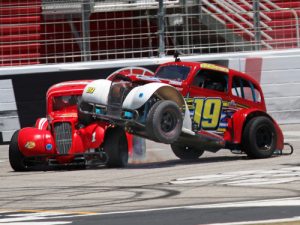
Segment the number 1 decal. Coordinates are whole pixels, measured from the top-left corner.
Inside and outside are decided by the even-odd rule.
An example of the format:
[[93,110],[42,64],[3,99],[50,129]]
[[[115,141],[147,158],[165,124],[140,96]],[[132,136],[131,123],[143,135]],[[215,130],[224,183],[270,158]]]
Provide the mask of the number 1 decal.
[[197,124],[199,129],[201,128],[209,130],[214,130],[218,128],[221,113],[222,107],[222,100],[219,98],[195,98],[194,101],[195,110],[194,112],[194,116],[193,121]]

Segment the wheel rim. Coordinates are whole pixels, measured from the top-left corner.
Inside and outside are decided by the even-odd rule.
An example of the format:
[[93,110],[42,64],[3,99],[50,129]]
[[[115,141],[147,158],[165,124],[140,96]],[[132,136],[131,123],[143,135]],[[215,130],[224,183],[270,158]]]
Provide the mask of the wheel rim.
[[258,147],[262,150],[263,150],[267,151],[271,149],[273,138],[273,134],[271,130],[266,126],[263,126],[259,128],[256,133],[256,143]]
[[171,131],[176,127],[177,121],[176,117],[173,113],[169,112],[164,112],[161,119],[161,127],[162,131],[166,132],[170,132]]

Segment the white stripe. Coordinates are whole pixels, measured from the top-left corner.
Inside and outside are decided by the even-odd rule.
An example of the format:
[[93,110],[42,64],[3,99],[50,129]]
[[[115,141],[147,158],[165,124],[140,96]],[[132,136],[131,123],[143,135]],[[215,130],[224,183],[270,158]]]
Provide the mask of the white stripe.
[[300,141],[300,137],[299,139],[284,139],[284,142],[296,142]]
[[250,207],[260,207],[289,206],[300,206],[300,197],[295,197],[297,198],[293,198],[273,199],[264,200],[250,201],[238,202],[226,203],[222,203],[205,205],[201,205],[189,206],[185,208],[194,209],[206,209],[227,208],[231,208]]
[[271,220],[261,220],[255,221],[239,222],[222,223],[218,223],[208,224],[211,225],[238,225],[259,224],[265,224],[282,223],[291,222],[300,221],[300,217],[294,217],[292,218],[277,219]]
[[43,127],[47,120],[46,118],[42,118],[41,120],[40,118],[38,129],[42,130]]
[[221,203],[202,205],[195,205],[185,206],[171,207],[159,208],[145,209],[139,210],[121,211],[102,213],[96,214],[99,215],[104,215],[123,214],[138,213],[147,212],[164,211],[182,209],[207,209],[224,208],[233,207],[231,208],[244,207],[260,207],[264,206],[265,207],[270,206],[268,207],[279,206],[300,206],[300,197],[294,198],[272,199],[265,200],[251,201],[238,202],[226,203]]
[[[14,214],[7,215],[3,215],[7,217],[0,219],[0,225],[4,225],[2,224],[9,225],[52,225],[69,224],[73,222],[69,221],[55,221],[35,222],[31,222],[31,221],[42,220],[67,219],[66,218],[82,217],[91,216],[89,215],[83,215],[71,214],[56,212],[51,212],[31,213],[18,213],[14,212]],[[12,213],[12,211],[0,211],[2,215],[6,213]],[[92,214],[95,215],[97,214]]]
[[8,223],[2,223],[0,222],[1,225],[59,225],[70,224],[73,222],[69,221],[71,222],[63,221],[55,221],[51,222],[24,222]]
[[284,131],[283,134],[289,136],[293,136],[300,137],[300,131]]

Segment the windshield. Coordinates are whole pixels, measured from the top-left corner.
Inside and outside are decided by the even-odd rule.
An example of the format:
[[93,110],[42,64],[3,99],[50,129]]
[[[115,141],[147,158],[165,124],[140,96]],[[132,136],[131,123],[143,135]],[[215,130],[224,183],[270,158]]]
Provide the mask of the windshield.
[[186,79],[190,71],[190,68],[185,66],[171,65],[167,65],[169,66],[164,66],[160,67],[158,71],[156,72],[155,77],[174,80],[181,81]]
[[77,104],[81,97],[81,95],[67,95],[65,96],[57,96],[53,98],[53,111],[60,111],[66,108],[71,107],[77,106]]

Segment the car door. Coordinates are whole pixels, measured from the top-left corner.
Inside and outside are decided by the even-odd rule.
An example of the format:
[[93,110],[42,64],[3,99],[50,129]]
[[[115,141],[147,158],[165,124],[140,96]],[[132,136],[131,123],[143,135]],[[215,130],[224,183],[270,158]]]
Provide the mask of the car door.
[[205,130],[213,132],[219,134],[223,134],[227,127],[227,120],[232,114],[229,115],[227,108],[228,108],[230,101],[230,97],[228,96],[229,78],[228,72],[214,70],[204,69],[200,69],[196,74],[193,79],[190,85],[186,100],[188,104],[193,124],[193,130]]

